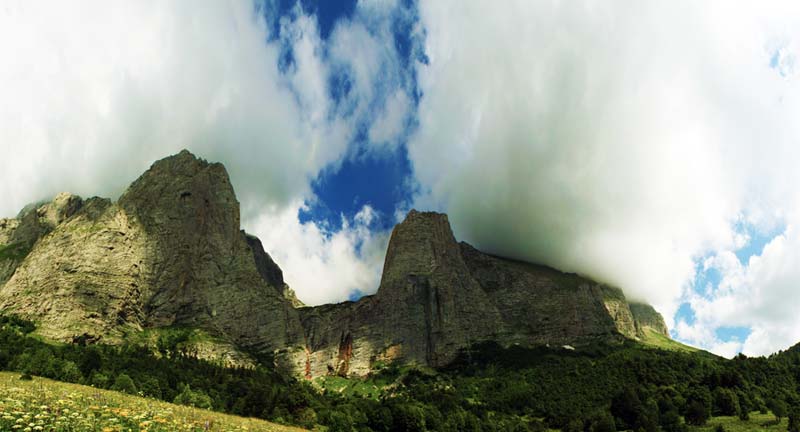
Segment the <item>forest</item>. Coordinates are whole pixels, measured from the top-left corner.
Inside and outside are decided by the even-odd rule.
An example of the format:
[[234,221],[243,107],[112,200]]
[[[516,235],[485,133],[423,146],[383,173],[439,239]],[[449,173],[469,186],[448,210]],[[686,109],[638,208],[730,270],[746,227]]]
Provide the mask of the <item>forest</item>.
[[454,362],[443,369],[386,366],[366,378],[331,377],[312,382],[294,379],[266,364],[253,368],[229,368],[196,358],[178,348],[185,335],[178,330],[159,340],[157,349],[132,344],[119,346],[48,343],[34,335],[35,324],[12,316],[0,316],[0,369],[19,372],[22,380],[39,376],[245,416],[309,428],[322,424],[330,431],[541,431],[550,429],[597,432],[623,430],[664,431],[686,431],[705,424],[714,416],[737,416],[745,421],[753,412],[770,413],[778,420],[788,418],[788,431],[800,431],[800,399],[797,392],[800,379],[800,346],[767,357],[749,358],[741,354],[730,361],[704,352],[686,352],[657,349],[631,341],[583,346],[576,349],[504,347],[488,342],[464,350]]

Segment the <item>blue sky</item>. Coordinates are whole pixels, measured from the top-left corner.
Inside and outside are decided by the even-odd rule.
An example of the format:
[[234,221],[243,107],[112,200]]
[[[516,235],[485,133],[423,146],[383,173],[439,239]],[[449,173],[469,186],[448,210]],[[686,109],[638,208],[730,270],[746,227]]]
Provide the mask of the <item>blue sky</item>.
[[[396,222],[396,211],[410,203],[414,189],[411,164],[408,159],[405,139],[412,131],[413,123],[408,122],[398,140],[389,151],[374,152],[366,150],[371,146],[367,132],[368,123],[374,119],[368,117],[358,124],[358,129],[348,146],[353,149],[339,165],[321,171],[311,184],[315,198],[299,215],[301,222],[311,221],[336,232],[342,225],[342,217],[352,219],[366,204],[375,209],[377,218],[372,222],[375,230],[389,230]],[[319,27],[320,37],[324,43],[328,41],[336,25],[341,22],[351,20],[356,10],[357,1],[342,0],[328,1],[300,0],[279,0],[277,4],[278,16],[291,18],[300,6],[305,13],[313,14]],[[399,61],[409,80],[408,86],[413,100],[417,100],[413,63],[416,58],[411,51],[411,28],[414,19],[394,19],[391,26],[393,43],[398,54]],[[330,78],[329,93],[331,100],[339,102],[347,98],[353,80],[347,69],[335,72]],[[293,54],[290,46],[284,45],[284,61],[291,63]],[[416,6],[410,1],[402,1],[401,7],[413,14]],[[280,18],[272,20],[275,35],[280,33]]]

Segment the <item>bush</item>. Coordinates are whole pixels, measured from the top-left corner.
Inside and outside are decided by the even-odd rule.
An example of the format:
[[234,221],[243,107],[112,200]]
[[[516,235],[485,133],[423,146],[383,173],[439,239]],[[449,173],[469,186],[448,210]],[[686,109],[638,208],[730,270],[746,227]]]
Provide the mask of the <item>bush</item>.
[[78,367],[74,362],[70,361],[64,361],[61,365],[59,376],[57,377],[59,380],[73,383],[77,383],[81,381],[83,377]]
[[687,409],[685,416],[686,423],[690,425],[699,426],[705,425],[709,417],[709,413],[706,406],[701,402],[697,400],[693,400],[688,404]]
[[100,372],[92,373],[88,382],[91,385],[95,387],[104,389],[109,387],[109,383],[110,381],[108,376]]
[[589,432],[615,432],[617,431],[615,422],[613,416],[607,412],[603,412],[598,414],[593,417],[590,423]]
[[736,394],[731,390],[726,388],[718,387],[714,392],[714,397],[715,415],[734,416],[739,415],[740,409],[739,400]]
[[782,400],[776,399],[771,399],[767,402],[767,406],[769,409],[775,416],[777,422],[780,422],[781,418],[785,417],[787,413],[787,407],[786,403]]
[[122,392],[133,395],[137,393],[137,389],[132,379],[127,375],[127,374],[123,373],[118,375],[114,383],[111,388],[113,390]]
[[789,422],[788,423],[788,432],[800,432],[800,407],[793,406],[788,415]]
[[175,398],[173,402],[179,404],[205,409],[212,409],[212,402],[210,397],[205,393],[199,390],[195,391],[191,390],[190,385],[185,385],[180,393]]

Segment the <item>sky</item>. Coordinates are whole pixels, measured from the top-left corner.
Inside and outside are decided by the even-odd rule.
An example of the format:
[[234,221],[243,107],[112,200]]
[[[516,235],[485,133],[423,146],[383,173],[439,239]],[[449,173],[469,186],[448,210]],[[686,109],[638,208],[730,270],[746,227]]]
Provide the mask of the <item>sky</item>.
[[412,208],[447,212],[456,237],[490,253],[552,266],[624,288],[628,297],[653,304],[664,316],[674,338],[725,356],[770,354],[800,342],[800,121],[800,90],[796,62],[800,37],[800,4],[791,0],[744,3],[645,0],[626,2],[514,0],[498,3],[475,0],[217,1],[44,2],[11,0],[0,4],[0,214],[11,218],[25,205],[65,191],[116,198],[151,162],[187,148],[201,157],[226,164],[241,204],[244,229],[259,236],[302,301],[313,305],[358,298],[376,292],[390,229]]

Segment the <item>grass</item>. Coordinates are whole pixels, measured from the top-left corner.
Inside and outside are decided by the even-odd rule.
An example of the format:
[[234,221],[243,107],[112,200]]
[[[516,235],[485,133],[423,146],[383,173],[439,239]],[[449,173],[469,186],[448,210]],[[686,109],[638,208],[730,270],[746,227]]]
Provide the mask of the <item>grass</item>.
[[690,428],[691,431],[702,432],[713,432],[718,425],[722,425],[725,431],[730,432],[761,431],[778,431],[785,432],[788,427],[788,420],[784,417],[780,423],[776,423],[774,415],[770,414],[762,414],[758,412],[754,412],[750,414],[750,419],[745,421],[741,420],[737,417],[720,416],[711,418],[705,426],[701,427],[694,427]]
[[346,378],[335,376],[322,376],[314,379],[313,384],[317,387],[325,391],[342,395],[348,397],[362,397],[377,400],[386,386],[369,379],[355,378]]
[[676,341],[649,328],[644,328],[645,337],[640,340],[645,345],[656,348],[671,351],[694,353],[702,353],[703,351]]
[[74,431],[117,432],[216,431],[298,431],[302,429],[278,425],[261,420],[234,416],[159,401],[80,385],[64,383],[36,377],[31,381],[20,380],[18,373],[0,372],[0,430],[5,431],[35,432],[40,431],[69,432]]

